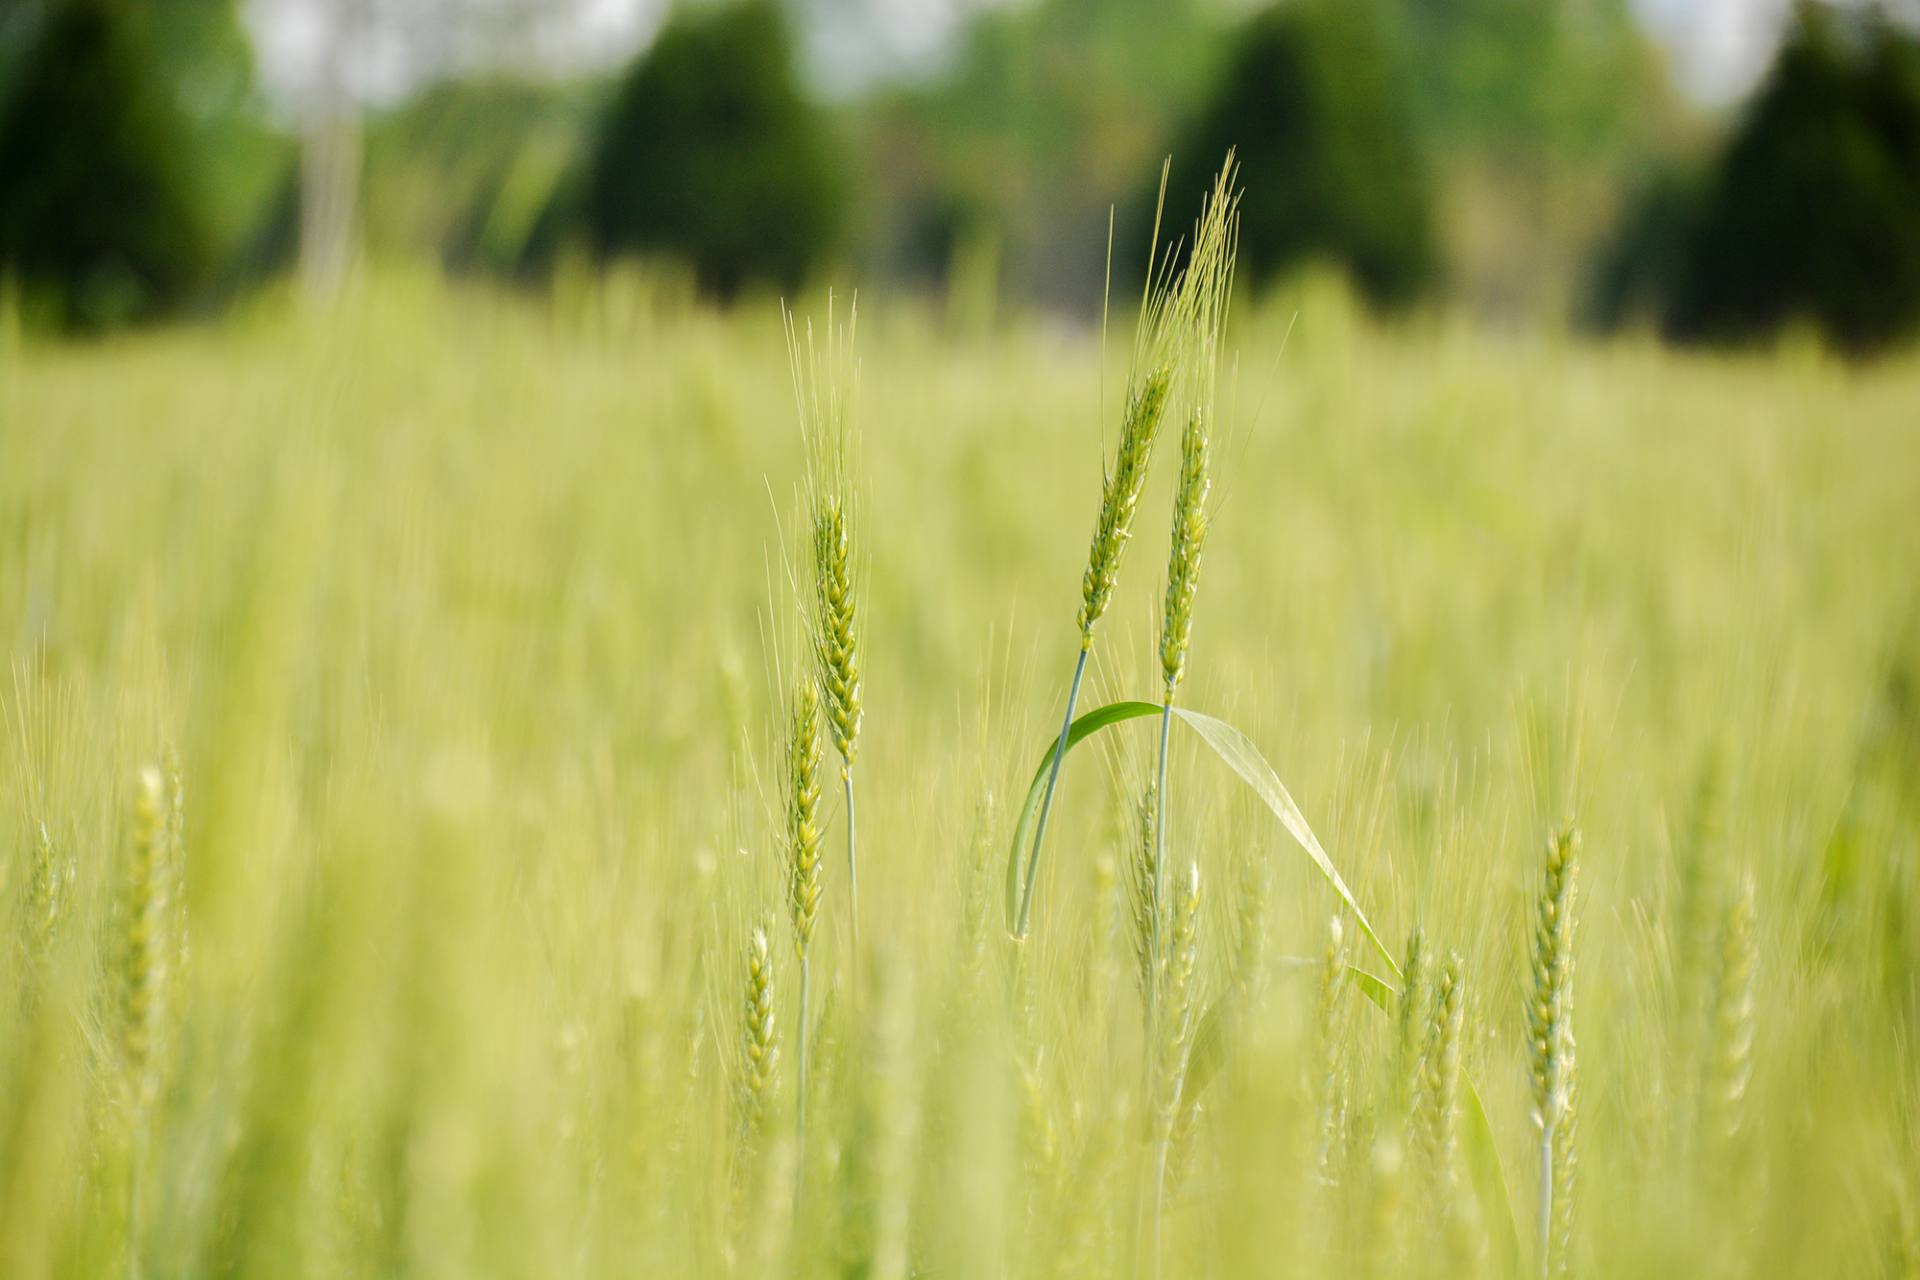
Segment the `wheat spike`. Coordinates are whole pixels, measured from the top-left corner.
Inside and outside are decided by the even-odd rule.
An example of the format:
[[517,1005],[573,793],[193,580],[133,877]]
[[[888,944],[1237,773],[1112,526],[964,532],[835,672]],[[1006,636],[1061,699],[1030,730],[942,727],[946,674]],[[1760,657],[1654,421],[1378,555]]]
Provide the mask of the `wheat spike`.
[[1154,887],[1158,879],[1155,833],[1156,828],[1157,792],[1149,785],[1136,806],[1136,832],[1132,847],[1127,885],[1131,942],[1135,960],[1137,980],[1142,996],[1151,1004],[1157,983],[1159,928]]
[[1146,373],[1140,384],[1130,391],[1123,419],[1121,437],[1112,465],[1106,472],[1086,569],[1083,574],[1082,598],[1077,620],[1083,651],[1092,648],[1095,628],[1110,604],[1125,546],[1132,536],[1132,526],[1146,478],[1152,450],[1174,380],[1171,363],[1164,363]]
[[775,992],[770,944],[766,927],[758,925],[753,929],[746,951],[746,977],[742,1007],[740,1070],[736,1094],[738,1138],[743,1162],[758,1150],[767,1112],[777,1081],[779,1046],[775,1012]]
[[1458,1103],[1464,1011],[1463,961],[1456,952],[1442,966],[1436,986],[1423,1063],[1424,1075],[1421,1093],[1423,1116],[1420,1128],[1436,1183],[1450,1195],[1457,1181],[1458,1149]]
[[134,829],[125,864],[121,893],[120,1020],[121,1049],[130,1104],[136,1112],[145,1109],[157,1091],[160,1042],[163,1030],[170,950],[166,937],[169,923],[167,853],[168,846],[167,809],[162,777],[158,768],[146,767],[138,775],[134,811]]
[[846,769],[850,769],[855,761],[862,718],[861,686],[850,526],[846,501],[838,493],[819,499],[815,514],[814,535],[818,633],[816,643],[824,688],[829,736]]
[[1165,995],[1157,1048],[1161,1064],[1157,1076],[1156,1155],[1154,1169],[1151,1249],[1155,1275],[1159,1275],[1162,1251],[1160,1241],[1164,1199],[1168,1177],[1168,1162],[1193,1039],[1195,1014],[1198,1006],[1198,927],[1201,902],[1201,878],[1198,862],[1192,862],[1180,882],[1180,890],[1171,906],[1170,928],[1165,959]]
[[1423,1083],[1431,990],[1424,930],[1417,925],[1409,932],[1398,1003],[1394,1086],[1396,1102],[1401,1119],[1409,1120],[1418,1114]]
[[59,934],[70,891],[70,873],[64,865],[46,823],[38,822],[27,891],[27,943],[29,964],[36,973],[48,962]]
[[1702,1151],[1723,1149],[1741,1130],[1747,1084],[1751,1075],[1755,1009],[1754,990],[1758,958],[1755,930],[1755,885],[1750,871],[1738,876],[1725,908],[1720,930],[1720,957],[1714,984],[1711,1017],[1711,1055],[1707,1077],[1702,1083]]
[[1170,929],[1165,960],[1166,1010],[1164,1044],[1167,1056],[1168,1089],[1164,1093],[1165,1105],[1171,1107],[1178,1096],[1178,1076],[1184,1069],[1185,1054],[1190,1045],[1197,1002],[1198,974],[1198,927],[1201,902],[1201,877],[1198,864],[1190,862],[1170,911]]
[[1332,1185],[1334,1160],[1341,1123],[1341,1057],[1337,1023],[1339,998],[1346,985],[1348,960],[1345,932],[1338,916],[1329,918],[1326,947],[1320,967],[1314,1013],[1314,1027],[1316,1072],[1313,1082],[1317,1114],[1317,1138],[1316,1173],[1323,1184]]
[[796,683],[793,695],[787,752],[786,815],[789,878],[788,905],[799,972],[796,1048],[798,1092],[796,1104],[796,1124],[803,1158],[808,1103],[810,954],[821,895],[820,835],[817,812],[820,795],[819,769],[822,750],[818,691],[814,680],[802,676]]
[[1574,907],[1579,832],[1570,822],[1548,840],[1534,931],[1527,1016],[1535,1121],[1540,1130],[1539,1213],[1539,1256],[1543,1275],[1562,1274],[1566,1268],[1571,1221],[1574,1159],[1575,1043],[1572,1024]]
[[786,829],[789,859],[789,909],[796,953],[804,964],[813,938],[821,895],[820,834],[817,811],[820,797],[819,769],[821,756],[819,698],[814,682],[802,678],[794,688],[788,739],[786,803]]

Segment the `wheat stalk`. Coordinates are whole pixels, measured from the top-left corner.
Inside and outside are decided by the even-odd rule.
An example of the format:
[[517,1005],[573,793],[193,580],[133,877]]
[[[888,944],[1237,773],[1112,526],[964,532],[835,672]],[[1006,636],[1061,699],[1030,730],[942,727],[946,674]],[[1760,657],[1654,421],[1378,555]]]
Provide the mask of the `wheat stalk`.
[[1534,1119],[1540,1131],[1538,1214],[1540,1267],[1544,1276],[1565,1272],[1571,1223],[1576,1072],[1572,1021],[1575,885],[1580,832],[1571,822],[1549,839],[1537,906],[1530,971],[1531,987],[1527,1012]]
[[133,833],[124,863],[120,904],[119,1027],[123,1087],[133,1151],[127,1170],[129,1274],[139,1277],[143,1220],[143,1188],[149,1114],[158,1094],[171,954],[167,936],[170,921],[169,812],[161,770],[148,765],[139,772],[135,791]]
[[[1157,927],[1162,914],[1164,868],[1167,864],[1166,833],[1171,794],[1168,781],[1171,725],[1176,694],[1186,672],[1202,556],[1210,522],[1210,431],[1219,346],[1230,290],[1237,221],[1231,189],[1232,165],[1230,156],[1202,215],[1192,261],[1183,280],[1178,304],[1193,324],[1195,403],[1182,430],[1182,468],[1175,492],[1160,645],[1163,694],[1156,767],[1157,811],[1155,817],[1151,915]],[[1156,1003],[1149,1000],[1150,1036]],[[1158,965],[1159,932],[1152,933]]]
[[854,769],[863,717],[854,496],[848,473],[853,439],[851,404],[857,369],[852,355],[857,328],[857,297],[850,308],[845,329],[835,323],[830,291],[824,351],[815,344],[812,323],[806,325],[804,347],[791,313],[783,309],[791,370],[808,457],[807,483],[814,606],[811,617],[813,652],[824,697],[827,732],[839,760],[846,821],[849,916],[856,948],[859,940],[859,906]]
[[43,971],[51,956],[70,894],[71,876],[62,863],[58,849],[44,821],[36,823],[36,834],[27,892],[27,952],[30,969],[37,975]]
[[1396,1052],[1394,1062],[1394,1099],[1399,1119],[1406,1123],[1418,1114],[1423,1086],[1431,988],[1424,930],[1417,925],[1410,931],[1407,943],[1397,1010]]
[[1343,925],[1336,915],[1328,921],[1327,943],[1319,970],[1313,1025],[1317,1069],[1314,1084],[1317,1138],[1316,1172],[1323,1185],[1333,1184],[1333,1163],[1341,1125],[1341,1058],[1337,1023],[1339,998],[1347,983],[1348,953]]
[[1701,1087],[1701,1150],[1721,1151],[1740,1132],[1746,1088],[1751,1075],[1755,1009],[1754,988],[1759,955],[1755,933],[1755,888],[1751,872],[1744,872],[1737,878],[1724,910],[1720,931],[1720,957],[1713,988],[1709,1069]]
[[770,943],[765,925],[755,925],[746,948],[746,976],[742,1006],[740,1071],[736,1091],[738,1140],[743,1163],[757,1150],[764,1130],[766,1114],[777,1082],[779,1046],[775,1012],[775,991]]
[[1155,886],[1158,880],[1156,828],[1157,791],[1150,785],[1143,793],[1136,807],[1136,831],[1132,846],[1127,887],[1131,941],[1139,987],[1147,1006],[1150,1029],[1157,984],[1157,958],[1160,927]]
[[[1176,377],[1198,347],[1210,360],[1219,322],[1224,321],[1226,285],[1230,285],[1237,221],[1233,163],[1231,153],[1202,209],[1185,272],[1171,279],[1171,256],[1148,274],[1118,444],[1111,465],[1106,468],[1076,619],[1080,641],[1056,747],[1052,755],[1021,890],[1013,937],[1022,941],[1027,935],[1039,858],[1077,701],[1098,623],[1111,602],[1124,550],[1129,543],[1157,432],[1175,388]],[[1164,206],[1166,171],[1164,167],[1149,266],[1158,263],[1159,208]]]
[[1198,926],[1201,901],[1201,877],[1198,862],[1190,862],[1170,911],[1170,933],[1165,960],[1165,1018],[1157,1049],[1160,1055],[1155,1144],[1151,1248],[1155,1275],[1159,1276],[1162,1258],[1161,1233],[1169,1152],[1192,1045],[1195,1015],[1198,1005]]
[[1268,966],[1268,946],[1267,915],[1272,892],[1273,864],[1261,848],[1243,846],[1238,863],[1238,881],[1235,902],[1237,941],[1232,981],[1242,1006],[1253,1003],[1264,990]]
[[795,1119],[803,1151],[806,1126],[809,1030],[810,953],[821,895],[820,835],[817,812],[820,795],[819,769],[822,749],[818,690],[815,681],[802,676],[794,686],[787,747],[786,816],[789,867],[788,906],[799,970],[796,1047],[798,1094]]
[[1435,991],[1423,1094],[1425,1117],[1420,1129],[1426,1146],[1428,1171],[1454,1269],[1462,1274],[1476,1270],[1483,1253],[1483,1237],[1474,1201],[1466,1193],[1460,1171],[1459,1126],[1466,1010],[1464,960],[1454,951],[1441,968]]
[[[1162,879],[1165,864],[1170,733],[1175,694],[1185,672],[1201,556],[1208,527],[1207,499],[1209,490],[1207,413],[1197,407],[1188,419],[1183,435],[1183,462],[1180,482],[1176,487],[1172,539],[1162,627],[1161,655],[1164,689],[1157,754],[1156,791],[1159,800],[1155,817],[1152,892],[1153,917],[1157,925],[1164,893]],[[1158,931],[1153,934],[1157,954]]]
[[121,888],[120,1045],[128,1101],[136,1116],[145,1109],[158,1089],[157,1073],[170,957],[166,937],[169,922],[167,806],[161,772],[149,766],[138,775],[134,807],[134,828],[125,863]]
[[1078,618],[1080,642],[1057,747],[1053,755],[1025,876],[1015,937],[1023,940],[1027,932],[1039,855],[1077,700],[1093,644],[1094,628],[1107,607],[1145,477],[1153,442],[1171,383],[1171,365],[1152,370],[1142,386],[1131,392],[1115,464],[1107,473],[1089,561],[1083,578],[1082,601]]
[[1441,967],[1435,990],[1426,1048],[1423,1056],[1424,1074],[1421,1095],[1423,1114],[1419,1129],[1425,1144],[1429,1165],[1443,1203],[1451,1205],[1458,1183],[1458,1111],[1465,998],[1462,959],[1454,952]]
[[740,1008],[739,1051],[734,1071],[733,1093],[735,1137],[731,1208],[733,1238],[741,1237],[746,1224],[744,1218],[757,1172],[764,1175],[760,1160],[768,1115],[778,1083],[779,1039],[775,1012],[776,995],[772,949],[766,925],[755,924],[745,948],[744,980]]

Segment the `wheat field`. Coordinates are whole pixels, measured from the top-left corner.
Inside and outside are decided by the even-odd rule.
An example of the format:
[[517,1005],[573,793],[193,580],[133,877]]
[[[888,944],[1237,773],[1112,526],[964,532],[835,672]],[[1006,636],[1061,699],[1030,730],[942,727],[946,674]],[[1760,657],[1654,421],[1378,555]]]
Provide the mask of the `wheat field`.
[[[1322,279],[1235,306],[1221,349],[1205,556],[1178,705],[1234,724],[1269,763],[1406,979],[1398,976],[1274,812],[1181,720],[1155,814],[1156,719],[1113,725],[1065,756],[1024,942],[1011,940],[1004,884],[1023,801],[1059,730],[1087,549],[1127,386],[1132,317],[1108,333],[1026,317],[980,332],[905,300],[860,296],[845,494],[857,518],[859,915],[852,914],[833,690],[805,817],[819,850],[805,1023],[794,940],[794,685],[809,682],[816,498],[779,305],[770,297],[717,313],[637,274],[532,299],[387,269],[322,316],[269,296],[228,319],[74,347],[0,340],[0,1276],[251,1276],[1920,1275],[1920,362],[1851,368],[1802,343],[1742,357],[1485,332],[1439,317],[1382,326]],[[1182,428],[1168,419],[1087,675],[1081,710],[1164,694],[1160,623]],[[1139,860],[1165,820],[1159,969],[1141,951]],[[801,327],[826,321],[825,292],[787,301]]]

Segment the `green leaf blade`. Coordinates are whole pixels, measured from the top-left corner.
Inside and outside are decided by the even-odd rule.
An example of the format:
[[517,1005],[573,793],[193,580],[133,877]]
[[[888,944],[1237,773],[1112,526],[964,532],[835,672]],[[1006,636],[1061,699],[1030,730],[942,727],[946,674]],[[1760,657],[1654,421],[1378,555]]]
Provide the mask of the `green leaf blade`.
[[1176,707],[1173,714],[1190,727],[1262,800],[1309,857],[1340,898],[1393,974],[1399,974],[1393,955],[1377,935],[1360,906],[1277,775],[1246,734],[1221,719]]
[[[1059,744],[1058,736],[1050,734],[1045,752],[1036,769],[1011,840],[1005,884],[1005,904],[1009,932],[1014,931],[1019,916],[1022,854],[1028,845],[1043,797],[1048,769]],[[1161,705],[1139,701],[1118,701],[1085,713],[1073,721],[1066,738],[1067,753],[1092,734],[1112,725],[1162,712]]]

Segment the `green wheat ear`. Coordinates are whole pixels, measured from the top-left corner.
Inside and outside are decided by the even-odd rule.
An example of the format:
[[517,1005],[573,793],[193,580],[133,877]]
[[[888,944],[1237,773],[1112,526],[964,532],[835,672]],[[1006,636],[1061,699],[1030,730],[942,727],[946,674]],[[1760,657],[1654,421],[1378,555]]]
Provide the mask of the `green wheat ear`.
[[1129,392],[1119,444],[1111,467],[1104,476],[1100,504],[1083,579],[1081,604],[1076,618],[1083,650],[1092,648],[1095,628],[1110,604],[1125,546],[1132,536],[1132,527],[1147,476],[1152,450],[1172,387],[1173,369],[1169,362],[1149,370]]
[[1466,1194],[1461,1172],[1460,1117],[1466,1001],[1464,962],[1456,951],[1442,965],[1435,989],[1422,1092],[1423,1116],[1418,1128],[1425,1150],[1431,1202],[1437,1210],[1454,1270],[1463,1274],[1474,1272],[1484,1253],[1483,1238],[1472,1197]]
[[1424,1072],[1421,1090],[1423,1112],[1419,1127],[1436,1184],[1450,1195],[1458,1180],[1458,1105],[1465,998],[1462,960],[1458,953],[1451,953],[1441,968],[1436,984],[1423,1063]]
[[822,499],[815,513],[814,542],[818,624],[817,650],[823,678],[828,728],[834,748],[842,758],[844,768],[851,769],[857,753],[857,741],[862,720],[861,685],[850,528],[846,502],[837,494]]
[[746,950],[746,975],[742,1007],[741,1062],[736,1101],[740,1157],[744,1161],[758,1149],[769,1105],[777,1080],[779,1047],[774,1008],[774,987],[771,950],[767,930],[763,925],[755,925]]
[[849,311],[845,327],[836,323],[830,292],[824,342],[818,345],[810,322],[802,338],[791,313],[783,310],[791,370],[807,455],[806,491],[809,510],[813,596],[811,648],[819,670],[828,736],[840,759],[847,832],[848,902],[855,941],[859,938],[858,867],[853,775],[863,717],[860,635],[858,621],[858,549],[854,497],[849,472],[853,447],[851,405],[857,369],[852,350],[857,327],[857,299]]
[[745,1238],[757,1183],[763,1185],[769,1174],[766,1145],[767,1120],[778,1085],[780,1050],[775,1011],[776,993],[773,969],[773,949],[766,924],[755,924],[745,947],[738,1053],[734,1066],[732,1089],[735,1127],[728,1211],[732,1253]]
[[1711,1017],[1711,1056],[1706,1079],[1702,1083],[1702,1151],[1724,1149],[1741,1131],[1746,1090],[1751,1075],[1755,1006],[1754,989],[1759,957],[1756,936],[1755,884],[1751,872],[1742,872],[1736,881],[1724,912],[1720,932],[1720,958],[1714,984]]
[[1338,915],[1329,919],[1326,945],[1320,966],[1314,1012],[1315,1072],[1312,1084],[1316,1107],[1317,1152],[1315,1172],[1323,1185],[1334,1183],[1334,1164],[1343,1123],[1342,1058],[1338,1030],[1339,999],[1348,981],[1348,950],[1343,926]]
[[1130,934],[1136,969],[1136,978],[1142,995],[1151,1008],[1157,983],[1158,953],[1161,925],[1157,916],[1156,891],[1159,875],[1156,863],[1156,831],[1157,793],[1149,785],[1136,805],[1136,829],[1127,881]]
[[[1190,862],[1170,910],[1170,932],[1166,962],[1166,981],[1169,1010],[1166,1041],[1176,1070],[1180,1068],[1186,1047],[1190,1044],[1193,1019],[1198,1002],[1198,926],[1200,917],[1202,881],[1198,862]],[[1176,1088],[1168,1094],[1169,1104],[1179,1095]]]
[[820,836],[817,813],[820,794],[821,724],[818,687],[813,679],[803,676],[795,683],[787,744],[786,815],[789,866],[788,905],[799,969],[796,1046],[798,1094],[796,1106],[796,1128],[804,1155],[809,1067],[809,1039],[810,950],[816,926],[821,895]]
[[1527,1008],[1530,1066],[1535,1122],[1540,1131],[1539,1184],[1539,1257],[1543,1275],[1565,1272],[1571,1224],[1576,1100],[1575,1040],[1572,1026],[1574,909],[1579,831],[1570,821],[1548,841],[1538,900],[1530,967],[1531,985]]
[[1419,1110],[1426,1066],[1425,1057],[1431,990],[1424,930],[1416,925],[1409,934],[1402,973],[1402,987],[1399,995],[1395,1067],[1396,1102],[1402,1119],[1413,1118]]
[[29,965],[33,972],[39,973],[49,960],[59,935],[70,891],[71,879],[45,822],[36,823],[37,828],[27,892],[27,944]]
[[1197,407],[1188,417],[1182,436],[1182,470],[1176,489],[1170,557],[1162,626],[1161,659],[1167,701],[1171,700],[1183,678],[1190,645],[1201,558],[1210,522],[1206,504],[1210,490],[1208,413]]
[[165,936],[170,919],[167,892],[169,887],[167,807],[161,771],[149,766],[139,773],[135,794],[133,836],[127,853],[121,890],[120,1045],[129,1101],[136,1111],[144,1109],[157,1093],[159,1041],[163,1024],[170,955]]
[[789,861],[788,903],[796,954],[805,963],[815,930],[822,891],[820,857],[821,836],[818,823],[821,754],[819,696],[813,680],[802,678],[795,684],[789,725],[786,790],[786,827]]

